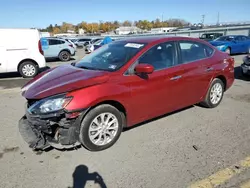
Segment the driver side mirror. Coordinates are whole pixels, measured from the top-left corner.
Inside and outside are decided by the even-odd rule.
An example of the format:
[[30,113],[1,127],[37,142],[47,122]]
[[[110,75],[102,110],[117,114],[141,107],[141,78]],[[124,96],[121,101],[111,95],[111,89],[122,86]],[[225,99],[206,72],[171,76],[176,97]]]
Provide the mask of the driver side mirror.
[[154,69],[154,67],[152,65],[148,64],[138,64],[135,68],[135,73],[140,74],[149,74],[153,73]]

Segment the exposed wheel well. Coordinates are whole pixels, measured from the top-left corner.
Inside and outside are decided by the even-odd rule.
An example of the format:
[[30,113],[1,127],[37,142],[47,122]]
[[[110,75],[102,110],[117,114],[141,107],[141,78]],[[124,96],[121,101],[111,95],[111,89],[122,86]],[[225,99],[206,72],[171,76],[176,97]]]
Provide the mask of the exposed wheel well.
[[222,75],[218,75],[220,76],[215,77],[221,80],[223,82],[224,86],[224,90],[226,90],[227,86],[227,82],[226,78]]
[[39,68],[39,66],[37,62],[32,59],[25,59],[20,62],[19,63],[17,67],[17,71],[19,71],[19,68],[21,64],[27,61],[31,61],[32,62]]

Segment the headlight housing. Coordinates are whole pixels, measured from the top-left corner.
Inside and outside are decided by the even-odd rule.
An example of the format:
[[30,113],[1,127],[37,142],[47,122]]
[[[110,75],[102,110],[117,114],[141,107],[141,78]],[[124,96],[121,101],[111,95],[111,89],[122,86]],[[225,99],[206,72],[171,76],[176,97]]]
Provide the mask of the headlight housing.
[[64,95],[57,95],[59,96],[55,96],[43,99],[35,103],[28,108],[28,112],[32,114],[45,114],[55,112],[64,109],[69,103],[72,99],[72,97],[67,97]]
[[219,45],[221,46],[217,46],[217,49],[221,50],[225,50],[226,48],[226,46],[224,45]]

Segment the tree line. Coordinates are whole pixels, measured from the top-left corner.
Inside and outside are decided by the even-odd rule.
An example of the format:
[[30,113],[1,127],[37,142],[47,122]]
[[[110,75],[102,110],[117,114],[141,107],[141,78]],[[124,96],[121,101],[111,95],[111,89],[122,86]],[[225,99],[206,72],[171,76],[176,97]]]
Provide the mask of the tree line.
[[153,28],[168,27],[181,27],[186,26],[191,24],[182,19],[171,19],[162,21],[159,19],[157,19],[152,21],[144,20],[139,20],[134,22],[127,20],[123,22],[116,21],[110,22],[105,22],[101,21],[98,23],[92,23],[82,22],[76,25],[70,23],[64,22],[60,25],[55,24],[55,25],[50,24],[47,28],[43,29],[41,29],[41,31],[53,33],[53,34],[64,33],[68,32],[70,30],[76,32],[74,33],[78,33],[79,29],[83,29],[86,33],[104,33],[113,31],[118,28],[122,26],[135,26],[143,30],[149,30]]

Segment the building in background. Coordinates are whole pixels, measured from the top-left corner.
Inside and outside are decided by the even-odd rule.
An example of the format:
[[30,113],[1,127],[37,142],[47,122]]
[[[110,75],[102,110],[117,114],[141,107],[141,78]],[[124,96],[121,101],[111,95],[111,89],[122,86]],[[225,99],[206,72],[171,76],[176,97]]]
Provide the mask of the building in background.
[[78,30],[79,35],[83,35],[85,32],[85,30],[81,28]]
[[41,38],[46,37],[51,37],[53,35],[51,33],[47,32],[40,32],[40,34]]
[[141,32],[142,30],[137,27],[133,26],[129,27],[120,27],[115,30],[115,34],[119,35],[123,35],[134,34]]
[[162,33],[171,32],[176,29],[178,28],[176,27],[163,27],[161,28],[153,28],[151,29],[151,33]]

